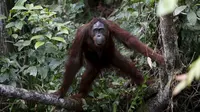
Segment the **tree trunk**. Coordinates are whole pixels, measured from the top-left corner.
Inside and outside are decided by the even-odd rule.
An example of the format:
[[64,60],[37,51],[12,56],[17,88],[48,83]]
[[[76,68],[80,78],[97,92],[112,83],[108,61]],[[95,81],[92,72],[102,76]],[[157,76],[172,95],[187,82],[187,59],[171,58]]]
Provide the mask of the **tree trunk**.
[[178,38],[176,30],[174,26],[173,19],[173,15],[171,14],[161,17],[160,18],[160,32],[162,40],[164,51],[165,62],[165,67],[163,67],[159,74],[159,88],[158,92],[155,96],[150,99],[148,99],[146,103],[144,105],[143,104],[139,110],[141,112],[162,112],[168,108],[166,107],[171,107],[168,105],[172,103],[172,95],[171,97],[172,91],[171,84],[173,80],[174,75],[178,73],[180,69],[181,65],[181,60],[180,62],[177,41]]
[[[8,37],[5,29],[5,24],[6,24],[5,20],[0,20],[0,55],[6,55],[10,50],[10,46],[7,42],[6,44],[6,38]],[[8,3],[12,2],[10,1],[12,0],[0,0],[0,15],[2,15],[7,16],[8,14],[7,2]],[[10,6],[13,4],[9,4]]]

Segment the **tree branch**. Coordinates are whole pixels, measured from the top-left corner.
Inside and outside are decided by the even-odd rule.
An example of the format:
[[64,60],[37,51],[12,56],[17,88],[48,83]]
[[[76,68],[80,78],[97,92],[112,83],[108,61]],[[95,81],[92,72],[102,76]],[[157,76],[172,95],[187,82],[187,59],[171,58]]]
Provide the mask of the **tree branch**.
[[163,44],[165,61],[166,61],[164,69],[160,70],[159,77],[159,83],[158,83],[160,87],[158,88],[159,90],[158,94],[154,97],[150,99],[143,105],[141,107],[139,110],[139,112],[160,112],[166,109],[172,101],[171,90],[171,82],[172,84],[174,74],[176,74],[180,69],[181,71],[181,62],[179,58],[179,55],[177,41],[178,37],[174,24],[173,19],[173,15],[171,14],[167,15],[166,15],[160,18],[160,31],[162,39]]
[[41,93],[34,91],[29,91],[24,89],[12,87],[13,86],[4,85],[0,84],[0,95],[5,96],[11,98],[23,99],[24,100],[36,102],[42,103],[48,105],[52,105],[64,108],[68,110],[76,110],[81,108],[82,107],[80,102],[77,101],[73,99],[67,98],[68,99],[59,98],[55,95],[51,94]]

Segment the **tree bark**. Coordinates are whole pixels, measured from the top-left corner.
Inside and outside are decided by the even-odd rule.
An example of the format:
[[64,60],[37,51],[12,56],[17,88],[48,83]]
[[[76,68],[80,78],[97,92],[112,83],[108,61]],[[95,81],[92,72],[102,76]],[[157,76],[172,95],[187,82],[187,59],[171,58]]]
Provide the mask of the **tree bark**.
[[24,89],[12,87],[13,86],[4,85],[0,84],[0,95],[3,96],[10,98],[16,98],[25,100],[30,101],[41,103],[48,105],[53,105],[58,107],[65,108],[67,110],[78,110],[82,109],[82,107],[81,103],[73,99],[67,98],[68,99],[58,98],[57,96],[50,94],[41,93],[33,91],[29,91]]
[[[6,44],[6,38],[8,37],[5,29],[5,22],[6,24],[5,20],[0,20],[0,55],[6,55],[10,50],[10,46],[7,42]],[[2,15],[7,16],[8,14],[8,10],[6,2],[12,1],[10,0],[0,0],[0,15]],[[11,5],[10,3],[9,5]]]
[[181,63],[179,56],[177,41],[178,37],[177,34],[173,21],[173,15],[171,14],[161,17],[160,18],[160,31],[163,45],[164,51],[165,62],[165,67],[160,70],[159,77],[159,90],[157,94],[146,102],[139,110],[141,112],[163,112],[168,107],[170,107],[169,104],[172,103],[172,95],[171,97],[172,92],[171,88],[171,84],[173,80],[174,75],[178,73],[180,71]]

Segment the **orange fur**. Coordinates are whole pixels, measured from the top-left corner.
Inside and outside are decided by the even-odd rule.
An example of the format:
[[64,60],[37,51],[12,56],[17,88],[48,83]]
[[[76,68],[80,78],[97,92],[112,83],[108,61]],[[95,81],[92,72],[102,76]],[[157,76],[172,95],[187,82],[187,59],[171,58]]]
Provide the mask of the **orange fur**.
[[[61,87],[56,93],[60,97],[64,97],[76,74],[80,68],[85,64],[86,70],[83,75],[82,78],[80,86],[79,94],[74,96],[84,97],[87,95],[90,89],[91,85],[93,81],[98,75],[98,74],[101,70],[101,69],[110,67],[111,65],[119,69],[128,75],[129,75],[133,82],[137,84],[138,85],[142,84],[144,81],[143,77],[139,71],[137,69],[134,64],[130,62],[120,54],[120,53],[115,47],[114,43],[113,38],[115,38],[120,41],[126,46],[129,48],[134,49],[141,53],[145,56],[147,56],[153,59],[159,63],[164,65],[164,59],[162,55],[158,54],[155,52],[145,44],[144,44],[135,37],[125,30],[119,27],[118,25],[111,21],[98,18],[95,18],[87,24],[79,28],[76,34],[76,36],[73,44],[70,51],[70,55],[66,64],[63,82]],[[92,26],[98,21],[102,23],[103,23],[108,31],[105,37],[106,37],[106,43],[102,48],[98,48],[94,43],[91,34],[91,30]]]

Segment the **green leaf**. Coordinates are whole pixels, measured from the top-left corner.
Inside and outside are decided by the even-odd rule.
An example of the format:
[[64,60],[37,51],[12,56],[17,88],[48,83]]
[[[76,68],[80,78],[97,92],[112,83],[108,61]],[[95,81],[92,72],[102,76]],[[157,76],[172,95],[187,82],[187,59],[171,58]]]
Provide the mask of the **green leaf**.
[[200,78],[200,68],[199,70],[200,64],[200,58],[199,56],[198,60],[197,60],[190,65],[190,69],[186,76],[188,76],[178,84],[175,88],[173,92],[173,95],[177,95],[179,93],[185,88],[189,85],[191,84],[194,79],[199,80]]
[[37,70],[36,66],[32,66],[30,67],[24,71],[24,75],[25,74],[29,73],[29,75],[34,76],[38,75],[37,74]]
[[30,10],[35,6],[32,4],[26,4],[26,8]]
[[174,12],[174,16],[178,15],[188,6],[184,5],[182,6],[180,6],[176,8]]
[[194,11],[191,10],[187,15],[187,18],[189,22],[191,25],[195,25],[197,21],[197,17]]
[[34,9],[42,9],[44,8],[40,5],[38,5],[33,8]]
[[18,35],[19,34],[12,34],[11,36],[16,39],[17,39]]
[[4,74],[0,74],[0,83],[2,83],[6,81],[6,80],[10,80],[9,75],[10,74],[6,73]]
[[[41,64],[43,64],[45,61],[45,55],[43,55],[47,52],[45,51],[44,53],[44,49],[42,50],[41,50],[37,53],[41,54],[37,56],[37,61]],[[46,47],[46,44],[45,45]]]
[[38,41],[37,43],[36,41],[35,48],[36,49],[40,47],[40,46],[44,45],[45,42]]
[[52,37],[52,41],[53,40],[59,41],[65,43],[67,42],[61,37]]
[[131,7],[130,7],[126,10],[129,12],[134,12],[136,10],[134,9]]
[[173,95],[176,95],[181,91],[187,86],[187,82],[185,81],[180,82],[178,85],[177,85],[173,91]]
[[[43,30],[45,28],[43,27],[36,27],[32,29],[31,33],[34,33],[32,34],[37,33],[38,33],[38,32]],[[34,18],[29,18],[29,20],[33,19]]]
[[36,35],[32,37],[31,40],[33,40],[43,38],[43,35]]
[[20,40],[13,45],[17,46],[22,46],[24,41],[25,40]]
[[32,43],[31,42],[30,40],[25,40],[27,41],[24,41],[23,46],[26,47],[24,46],[28,46]]
[[17,0],[17,3],[16,1],[15,6],[24,6],[24,3],[28,0]]
[[6,16],[2,15],[0,15],[0,20],[8,18]]
[[200,64],[200,58],[199,56],[198,60],[197,60],[191,64],[189,74],[188,72],[188,76],[195,77],[195,79],[198,79],[196,80],[200,79],[200,68],[199,70]]
[[15,26],[17,29],[21,30],[24,24],[22,21],[17,21],[16,23],[15,21]]
[[33,15],[29,16],[28,21],[33,21],[34,22],[39,19],[38,15],[36,14],[31,14]]
[[57,46],[56,46],[52,43],[51,42],[47,42],[45,45],[45,52],[48,53],[53,53],[53,54],[57,52],[58,49]]
[[11,9],[22,10],[26,10],[28,9],[23,6],[15,6]]
[[20,40],[13,45],[17,46],[19,51],[21,51],[22,48],[26,46],[29,46],[31,42],[30,40],[25,40],[27,41],[21,40]]
[[13,45],[18,47],[18,51],[22,51],[20,50],[24,47],[23,44],[24,40],[19,40],[18,42]]
[[13,22],[8,23],[5,27],[5,28],[9,28],[15,26],[15,23]]
[[58,31],[57,35],[64,34],[69,34],[69,31],[67,30],[63,30],[59,32]]
[[160,0],[158,4],[157,13],[158,16],[163,16],[170,13],[174,11],[174,10],[177,6],[177,4],[178,0]]
[[47,76],[49,70],[48,66],[43,66],[45,67],[38,67],[38,72],[41,76],[44,80]]
[[49,31],[44,35],[50,39],[52,38],[52,32]]
[[112,82],[112,85],[116,86],[120,86],[120,83],[115,81],[116,82]]
[[59,60],[53,59],[49,64],[49,66],[51,70],[56,70],[54,69],[63,63],[64,62]]

